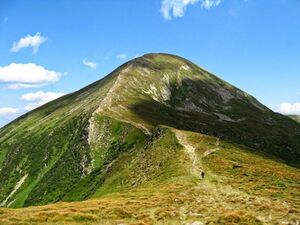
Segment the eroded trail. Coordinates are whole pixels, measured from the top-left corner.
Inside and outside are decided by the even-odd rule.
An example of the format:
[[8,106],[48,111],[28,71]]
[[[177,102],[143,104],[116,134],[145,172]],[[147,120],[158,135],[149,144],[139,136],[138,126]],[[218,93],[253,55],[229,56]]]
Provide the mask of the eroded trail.
[[198,158],[196,154],[196,148],[188,142],[187,137],[187,135],[183,132],[178,130],[174,130],[176,136],[179,142],[185,149],[191,161],[191,165],[190,170],[191,174],[194,175],[198,176],[201,172],[202,168],[201,169],[198,165]]
[[220,139],[218,137],[216,143],[216,148],[210,149],[207,150],[203,153],[202,158],[207,156],[219,150],[220,148],[219,147],[220,143]]
[[[288,219],[286,216],[290,209],[290,205],[278,200],[274,200],[264,197],[251,195],[238,189],[233,188],[224,177],[221,177],[213,173],[203,166],[202,159],[220,150],[220,139],[216,138],[215,147],[204,151],[201,149],[203,153],[198,152],[198,144],[193,142],[187,131],[175,130],[174,128],[174,132],[179,142],[185,149],[191,161],[190,166],[191,175],[194,175],[204,181],[199,182],[194,188],[196,195],[195,201],[197,204],[201,203],[207,211],[204,210],[199,214],[193,212],[197,207],[193,209],[192,208],[193,203],[189,202],[180,208],[180,217],[183,224],[190,219],[191,214],[196,215],[202,219],[201,221],[205,221],[214,214],[223,213],[223,214],[235,212],[238,215],[243,213],[250,218],[254,218],[267,225],[276,224],[298,224],[293,222],[292,217]],[[264,205],[266,208],[258,212],[254,205]],[[183,195],[190,195],[189,191],[181,193]],[[205,180],[201,176],[201,172],[205,173]],[[269,207],[276,204],[276,208]],[[210,182],[213,178],[216,182]],[[189,225],[194,223],[185,223]]]
[[190,168],[191,174],[197,176],[201,179],[203,179],[205,173],[202,162],[202,158],[203,158],[219,150],[220,140],[218,137],[216,143],[216,148],[211,149],[207,149],[201,156],[198,156],[196,152],[196,147],[192,144],[189,142],[188,138],[188,134],[187,134],[183,131],[178,130],[174,130],[174,132],[179,142],[185,149],[191,161],[191,166]]

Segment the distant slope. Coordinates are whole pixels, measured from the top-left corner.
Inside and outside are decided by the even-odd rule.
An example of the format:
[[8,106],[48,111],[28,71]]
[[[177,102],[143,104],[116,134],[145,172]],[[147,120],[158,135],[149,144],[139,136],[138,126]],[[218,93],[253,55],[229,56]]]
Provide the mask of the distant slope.
[[298,122],[300,122],[300,115],[289,115],[289,117]]
[[[159,186],[178,180],[186,181],[194,180],[195,174],[190,175],[190,163],[196,157],[183,149],[174,129],[207,135],[211,138],[217,138],[239,149],[245,149],[254,156],[250,159],[259,161],[265,159],[271,163],[277,163],[280,171],[287,167],[289,171],[299,171],[285,165],[285,163],[299,167],[300,157],[300,124],[286,117],[271,111],[251,96],[186,60],[176,56],[164,54],[149,54],[128,62],[103,79],[83,89],[49,103],[17,119],[0,130],[0,205],[6,207],[19,207],[52,203],[60,201],[75,201],[99,197],[113,193],[124,192],[150,185]],[[265,162],[257,165],[261,169],[267,166]],[[287,173],[289,178],[295,180],[294,176]],[[294,190],[288,183],[288,191]],[[208,170],[215,170],[212,165]],[[252,172],[246,172],[251,176]]]

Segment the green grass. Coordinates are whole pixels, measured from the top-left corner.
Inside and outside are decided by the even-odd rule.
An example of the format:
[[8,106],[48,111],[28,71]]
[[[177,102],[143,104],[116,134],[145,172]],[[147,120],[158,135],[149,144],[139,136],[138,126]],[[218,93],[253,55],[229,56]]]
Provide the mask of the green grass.
[[[23,185],[18,189],[13,198],[8,201],[8,203],[14,201],[11,207],[21,207],[30,204],[43,204],[59,200],[68,190],[71,187],[81,179],[82,171],[78,166],[83,156],[87,157],[87,164],[89,161],[89,149],[84,138],[84,131],[86,128],[89,116],[96,106],[95,101],[101,100],[105,95],[113,81],[109,78],[104,81],[97,82],[88,88],[49,103],[23,116],[0,130],[0,164],[1,168],[0,175],[0,203],[4,200],[13,189],[17,182],[27,173],[28,177]],[[99,85],[108,85],[98,91]],[[61,174],[56,177],[55,173]],[[81,94],[85,94],[83,98]]]
[[[19,207],[57,203],[52,205],[13,210],[0,209],[0,223],[9,224],[109,224],[116,222],[130,224],[174,224],[191,223],[198,220],[208,224],[274,224],[286,221],[294,223],[299,216],[299,193],[299,174],[300,124],[290,118],[274,113],[262,105],[254,98],[188,61],[179,57],[162,54],[151,54],[128,62],[105,78],[83,89],[49,103],[19,118],[0,130],[0,204],[12,192],[21,178],[28,174],[27,178],[4,206]],[[197,158],[196,173],[205,170],[205,180],[200,180],[198,174],[191,174],[191,155],[177,139],[175,129],[181,129],[180,133],[185,135],[188,143],[194,147]],[[213,148],[219,148],[216,152],[204,157],[204,153]]]
[[[156,130],[155,137],[144,151],[135,151],[122,154],[120,158],[111,171],[111,177],[107,179],[106,184],[91,199],[86,201],[66,203],[62,202],[51,205],[25,208],[16,210],[0,209],[0,223],[9,224],[112,224],[120,223],[131,224],[188,224],[199,220],[205,224],[247,225],[258,224],[277,224],[280,220],[293,224],[299,219],[298,191],[299,170],[269,159],[264,156],[253,153],[244,147],[221,141],[219,145],[219,150],[203,158],[203,152],[216,147],[217,138],[190,132],[184,132],[187,136],[187,142],[194,146],[199,162],[206,172],[206,177],[202,181],[189,174],[190,162],[183,147],[178,142],[172,130],[165,127],[161,127]],[[272,186],[276,184],[279,188],[275,193],[273,189],[267,188],[260,192],[256,187],[263,184]],[[129,188],[125,186],[137,182],[144,177],[148,179]],[[258,178],[251,181],[246,181],[243,174],[250,174],[246,179]],[[284,191],[283,195],[279,196],[280,191]],[[234,164],[240,166],[233,169]],[[117,175],[116,171],[124,171]],[[161,152],[167,148],[168,152]],[[127,165],[132,167],[126,170]],[[151,159],[157,159],[153,163]],[[164,162],[162,166],[159,162]]]
[[224,178],[224,183],[229,183],[233,187],[254,196],[268,197],[274,200],[282,200],[290,203],[295,207],[299,207],[300,194],[297,190],[300,188],[299,181],[300,177],[299,173],[299,169],[294,168],[281,163],[282,162],[271,160],[265,155],[259,155],[248,149],[226,143],[222,143],[222,147],[221,150],[205,158],[204,159],[204,165],[208,167],[213,173]]

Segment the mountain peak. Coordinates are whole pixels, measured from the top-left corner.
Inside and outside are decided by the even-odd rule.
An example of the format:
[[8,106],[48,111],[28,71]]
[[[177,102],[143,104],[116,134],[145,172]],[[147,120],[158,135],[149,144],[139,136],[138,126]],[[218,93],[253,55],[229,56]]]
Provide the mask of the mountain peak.
[[[0,130],[0,205],[14,207],[41,204],[63,200],[79,200],[121,188],[124,184],[127,188],[139,185],[158,176],[160,170],[167,171],[166,167],[178,149],[178,141],[174,140],[174,134],[185,134],[177,138],[183,143],[188,132],[212,138],[216,144],[221,140],[232,145],[241,146],[251,152],[260,152],[271,158],[298,166],[300,161],[300,124],[284,116],[274,113],[251,96],[191,62],[178,56],[161,53],[155,54],[151,53],[129,61],[104,78],[80,90],[49,103],[19,118]],[[184,175],[181,166],[172,165],[172,170]],[[119,181],[117,173],[122,173],[124,177]]]

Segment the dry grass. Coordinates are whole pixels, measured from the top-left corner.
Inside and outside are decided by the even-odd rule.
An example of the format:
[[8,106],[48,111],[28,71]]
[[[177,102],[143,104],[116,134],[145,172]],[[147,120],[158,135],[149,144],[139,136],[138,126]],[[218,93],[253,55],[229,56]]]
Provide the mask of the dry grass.
[[176,182],[159,187],[140,188],[130,192],[119,194],[115,194],[97,199],[80,202],[66,203],[59,203],[51,205],[18,209],[0,209],[0,224],[15,225],[26,224],[64,224],[68,225],[79,224],[173,224],[188,224],[196,221],[200,221],[206,224],[281,224],[284,222],[295,223],[300,214],[297,210],[293,209],[283,201],[270,199],[261,197],[255,197],[233,189],[230,187],[217,185],[213,186],[205,182],[198,184],[186,182],[184,185]]
[[83,224],[90,225],[123,224],[130,225],[173,224],[190,224],[196,221],[211,225],[224,224],[228,225],[283,224],[296,224],[300,217],[299,206],[299,170],[248,152],[226,143],[220,142],[220,150],[206,157],[201,156],[205,150],[215,147],[217,139],[198,134],[189,133],[188,141],[195,146],[199,159],[199,166],[204,166],[206,173],[205,179],[201,181],[192,176],[184,176],[175,178],[159,186],[153,183],[121,193],[110,194],[100,198],[79,202],[67,203],[63,202],[51,205],[18,209],[0,209],[0,224],[15,225],[29,225],[33,224],[50,225],[60,224],[64,225]]

